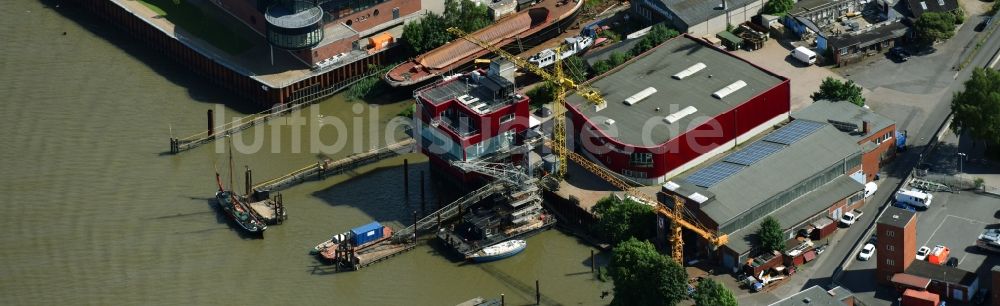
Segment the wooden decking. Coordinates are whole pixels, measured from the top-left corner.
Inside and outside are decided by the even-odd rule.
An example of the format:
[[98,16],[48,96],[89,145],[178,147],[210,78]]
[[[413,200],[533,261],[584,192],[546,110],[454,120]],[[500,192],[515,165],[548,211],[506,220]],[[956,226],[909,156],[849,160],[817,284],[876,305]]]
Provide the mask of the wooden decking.
[[361,166],[373,163],[385,159],[397,156],[402,153],[411,152],[416,142],[413,138],[406,138],[397,142],[384,147],[375,149],[362,153],[353,155],[337,160],[326,160],[305,166],[282,176],[257,184],[253,186],[253,190],[268,190],[273,191],[280,190],[313,178],[321,181],[325,176],[337,175],[355,169]]

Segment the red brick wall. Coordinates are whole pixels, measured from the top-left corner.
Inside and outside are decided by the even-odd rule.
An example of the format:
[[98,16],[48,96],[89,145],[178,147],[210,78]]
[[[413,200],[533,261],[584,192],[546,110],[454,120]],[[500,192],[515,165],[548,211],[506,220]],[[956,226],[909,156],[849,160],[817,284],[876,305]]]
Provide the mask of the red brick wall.
[[[863,169],[866,176],[866,181],[870,182],[870,181],[874,180],[874,176],[879,172],[883,157],[888,152],[894,152],[895,142],[895,125],[891,125],[875,133],[871,136],[859,142],[859,144],[865,144],[881,137],[886,134],[891,134],[890,138],[886,141],[884,141],[875,149],[863,155],[862,160]],[[886,157],[886,159],[891,158],[891,155]]]
[[888,224],[878,223],[876,229],[876,233],[877,239],[875,256],[872,257],[876,260],[876,280],[883,284],[891,285],[891,278],[894,274],[904,272],[905,270],[915,258],[916,248],[916,218],[914,214],[902,229]]

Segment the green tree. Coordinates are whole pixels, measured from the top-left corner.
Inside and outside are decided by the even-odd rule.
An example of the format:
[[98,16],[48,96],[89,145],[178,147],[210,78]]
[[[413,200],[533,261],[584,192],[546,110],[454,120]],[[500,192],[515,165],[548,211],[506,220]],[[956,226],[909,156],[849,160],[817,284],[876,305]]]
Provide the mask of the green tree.
[[642,241],[632,238],[615,247],[609,267],[609,273],[613,279],[615,296],[610,305],[675,305],[680,301],[686,298],[687,280],[687,274],[683,267],[670,258],[658,253],[653,245],[647,241]]
[[546,104],[550,103],[555,100],[555,84],[549,81],[545,81],[531,89],[526,92],[526,94],[531,100],[531,105],[536,108]]
[[957,133],[967,133],[975,139],[982,140],[991,145],[1000,144],[1000,72],[992,69],[976,68],[973,72],[972,77],[966,81],[964,90],[954,94],[951,106],[954,118],[951,127]]
[[812,94],[811,97],[814,101],[825,100],[836,101],[848,101],[859,106],[864,106],[866,101],[862,94],[862,89],[852,81],[843,82],[828,76],[822,82],[818,91]]
[[705,278],[698,282],[696,293],[693,298],[696,306],[738,306],[737,300],[731,291],[721,284],[709,278]]
[[770,216],[767,216],[763,221],[758,229],[757,234],[762,251],[766,252],[777,251],[784,251],[785,247],[785,241],[783,232],[780,224],[777,220]]
[[438,47],[454,39],[452,35],[445,30],[451,27],[456,27],[470,33],[492,24],[488,9],[485,5],[478,5],[470,0],[446,0],[444,4],[445,8],[443,14],[439,15],[431,12],[419,20],[409,23],[403,27],[403,37],[413,53],[421,53]]
[[954,16],[954,21],[956,25],[964,23],[965,19],[965,14],[964,10],[960,7],[956,8],[953,12]]
[[652,207],[629,199],[621,200],[609,196],[601,199],[597,203],[593,208],[593,212],[599,217],[598,222],[593,226],[597,233],[605,238],[614,245],[630,238],[636,238],[644,240],[653,237],[655,228],[655,214]]
[[914,29],[918,41],[923,44],[928,46],[937,41],[949,39],[954,35],[955,29],[955,15],[951,13],[925,12],[918,18],[914,24]]
[[657,46],[667,40],[675,37],[679,35],[679,32],[660,23],[653,26],[650,30],[650,32],[643,36],[641,40],[630,50],[631,56],[636,56]]
[[572,79],[577,83],[582,82],[588,79],[587,70],[588,72],[588,65],[583,59],[578,56],[574,55],[566,58],[561,61],[564,66],[564,72]]
[[771,15],[783,16],[789,12],[794,6],[794,0],[770,0],[762,7],[761,13]]
[[606,60],[602,60],[594,63],[593,67],[592,65],[592,70],[594,75],[600,75],[605,73],[613,68]]

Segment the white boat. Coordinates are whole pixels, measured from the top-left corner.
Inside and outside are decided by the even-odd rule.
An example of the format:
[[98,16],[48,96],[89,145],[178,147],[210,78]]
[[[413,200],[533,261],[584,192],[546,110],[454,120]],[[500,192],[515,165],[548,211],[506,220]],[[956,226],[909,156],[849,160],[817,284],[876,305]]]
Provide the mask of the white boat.
[[[581,52],[592,45],[594,41],[592,37],[586,36],[573,36],[565,39],[563,43],[564,47],[560,53],[560,59],[564,59],[568,57]],[[555,62],[556,52],[552,49],[545,49],[528,59],[529,62],[534,64],[541,68],[547,67]]]
[[513,256],[523,251],[526,247],[526,240],[509,240],[484,248],[467,258],[475,262],[486,262],[498,260]]

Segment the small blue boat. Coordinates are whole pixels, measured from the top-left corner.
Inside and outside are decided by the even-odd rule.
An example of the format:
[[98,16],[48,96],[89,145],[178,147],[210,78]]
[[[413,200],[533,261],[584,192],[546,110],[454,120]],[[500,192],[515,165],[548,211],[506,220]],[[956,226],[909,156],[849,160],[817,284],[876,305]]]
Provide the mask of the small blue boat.
[[479,251],[467,257],[467,259],[476,262],[486,262],[499,260],[513,256],[523,251],[526,247],[526,240],[508,240],[482,249]]

